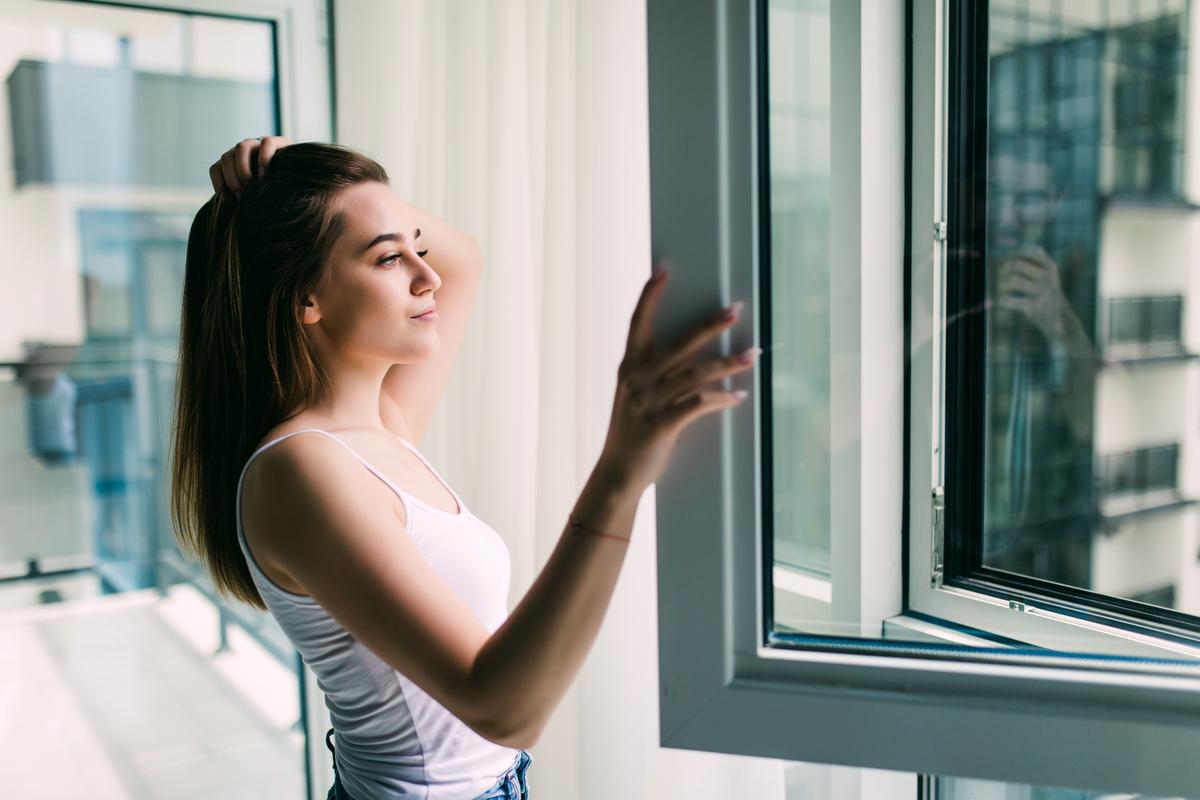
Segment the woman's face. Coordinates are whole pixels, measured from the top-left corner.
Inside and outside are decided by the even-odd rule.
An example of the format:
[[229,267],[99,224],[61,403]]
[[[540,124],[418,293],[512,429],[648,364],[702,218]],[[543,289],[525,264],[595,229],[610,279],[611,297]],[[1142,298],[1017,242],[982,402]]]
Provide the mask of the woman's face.
[[435,322],[412,319],[435,304],[434,292],[442,285],[439,276],[421,257],[425,251],[409,205],[386,184],[365,181],[341,191],[338,202],[348,227],[332,248],[325,278],[319,291],[311,296],[312,305],[304,307],[306,328],[324,358],[361,362],[413,363],[428,360],[440,347]]

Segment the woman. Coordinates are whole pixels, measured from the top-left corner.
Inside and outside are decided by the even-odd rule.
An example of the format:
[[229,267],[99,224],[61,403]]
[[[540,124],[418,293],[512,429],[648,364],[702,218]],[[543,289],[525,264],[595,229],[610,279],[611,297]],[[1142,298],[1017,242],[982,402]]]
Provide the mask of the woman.
[[447,381],[479,280],[480,252],[470,238],[398,197],[380,164],[346,147],[269,136],[236,144],[209,171],[216,194],[196,214],[188,239],[173,453],[172,513],[181,545],[204,562],[220,592],[271,612],[317,677],[333,722],[335,781],[328,798],[526,798],[529,752],[595,639],[621,568],[640,495],[660,474],[681,430],[702,415],[735,405],[740,397],[704,385],[750,368],[735,356],[689,364],[688,357],[737,318],[715,315],[665,353],[652,352],[650,326],[666,280],[660,268],[647,284],[634,311],[605,447],[546,566],[510,615],[505,608],[509,582],[509,554],[497,533],[471,513],[415,448]]

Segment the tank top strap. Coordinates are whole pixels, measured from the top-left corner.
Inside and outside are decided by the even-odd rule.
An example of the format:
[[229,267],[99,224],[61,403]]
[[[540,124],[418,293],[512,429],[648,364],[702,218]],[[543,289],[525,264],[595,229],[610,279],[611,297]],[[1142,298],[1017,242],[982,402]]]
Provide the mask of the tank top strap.
[[267,442],[253,452],[247,459],[242,470],[242,478],[252,461],[263,452],[278,443],[295,435],[306,432],[318,432],[336,440],[348,449],[357,457],[362,460],[360,456],[343,442],[335,436],[327,431],[317,428],[305,428],[283,434]]
[[329,431],[317,428],[308,428],[289,432],[269,441],[253,453],[247,463],[264,450],[285,439],[297,434],[307,432],[318,432],[338,442],[365,467],[389,486],[393,485],[389,479],[341,438]]
[[[464,512],[466,508],[458,494],[452,487],[414,445],[406,439],[397,435],[397,439],[411,452],[421,461],[430,472],[446,489],[454,499],[459,509]],[[439,509],[433,509],[442,514],[447,514]],[[459,514],[450,513],[449,516],[458,516]],[[429,508],[428,504],[422,504]]]
[[396,435],[397,439],[421,461],[431,470],[429,471],[436,473],[432,465],[421,453],[413,443],[403,437]]
[[338,436],[329,431],[318,428],[307,428],[289,432],[273,439],[256,450],[248,459],[242,470],[242,476],[239,480],[238,499],[240,505],[241,482],[244,478],[246,470],[253,459],[266,449],[285,439],[300,433],[309,432],[318,432],[338,442],[368,470],[403,499],[406,503],[410,501],[433,515],[451,518],[466,517],[466,508],[459,496],[422,454],[410,443],[402,437],[396,436],[429,470],[438,481],[444,486],[454,499],[458,508],[458,512],[447,512],[437,508],[406,492]]

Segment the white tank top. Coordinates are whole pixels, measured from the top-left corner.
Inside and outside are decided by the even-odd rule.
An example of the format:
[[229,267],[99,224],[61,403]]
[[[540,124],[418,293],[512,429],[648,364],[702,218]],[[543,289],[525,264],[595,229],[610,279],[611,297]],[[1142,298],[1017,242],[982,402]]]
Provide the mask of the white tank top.
[[249,457],[239,479],[236,505],[238,538],[253,578],[268,609],[316,677],[332,722],[338,774],[354,800],[392,800],[396,798],[428,798],[432,800],[471,800],[492,786],[519,758],[520,750],[502,746],[481,737],[423,690],[356,640],[310,596],[294,594],[278,586],[261,570],[249,550],[241,523],[241,489],[247,467],[259,453],[288,437],[311,430],[338,441],[398,495],[406,512],[406,530],[434,570],[466,601],[490,633],[495,631],[507,616],[507,596],[510,579],[510,557],[505,543],[491,527],[469,513],[462,501],[412,444],[398,437],[451,493],[460,511],[456,514],[439,510],[406,493],[331,432],[312,428],[290,432],[266,443]]

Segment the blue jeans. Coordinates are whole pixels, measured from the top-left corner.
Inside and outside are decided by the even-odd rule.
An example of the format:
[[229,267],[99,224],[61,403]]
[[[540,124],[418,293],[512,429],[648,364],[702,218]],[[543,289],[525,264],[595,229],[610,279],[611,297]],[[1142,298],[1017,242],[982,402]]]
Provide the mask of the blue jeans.
[[[526,773],[533,757],[525,750],[521,750],[516,763],[511,767],[488,789],[473,800],[529,800]],[[326,800],[354,800],[341,783],[337,770],[335,757],[334,762],[335,780],[328,793]],[[326,744],[332,755],[334,750],[331,740],[334,731],[331,727],[326,735]]]

